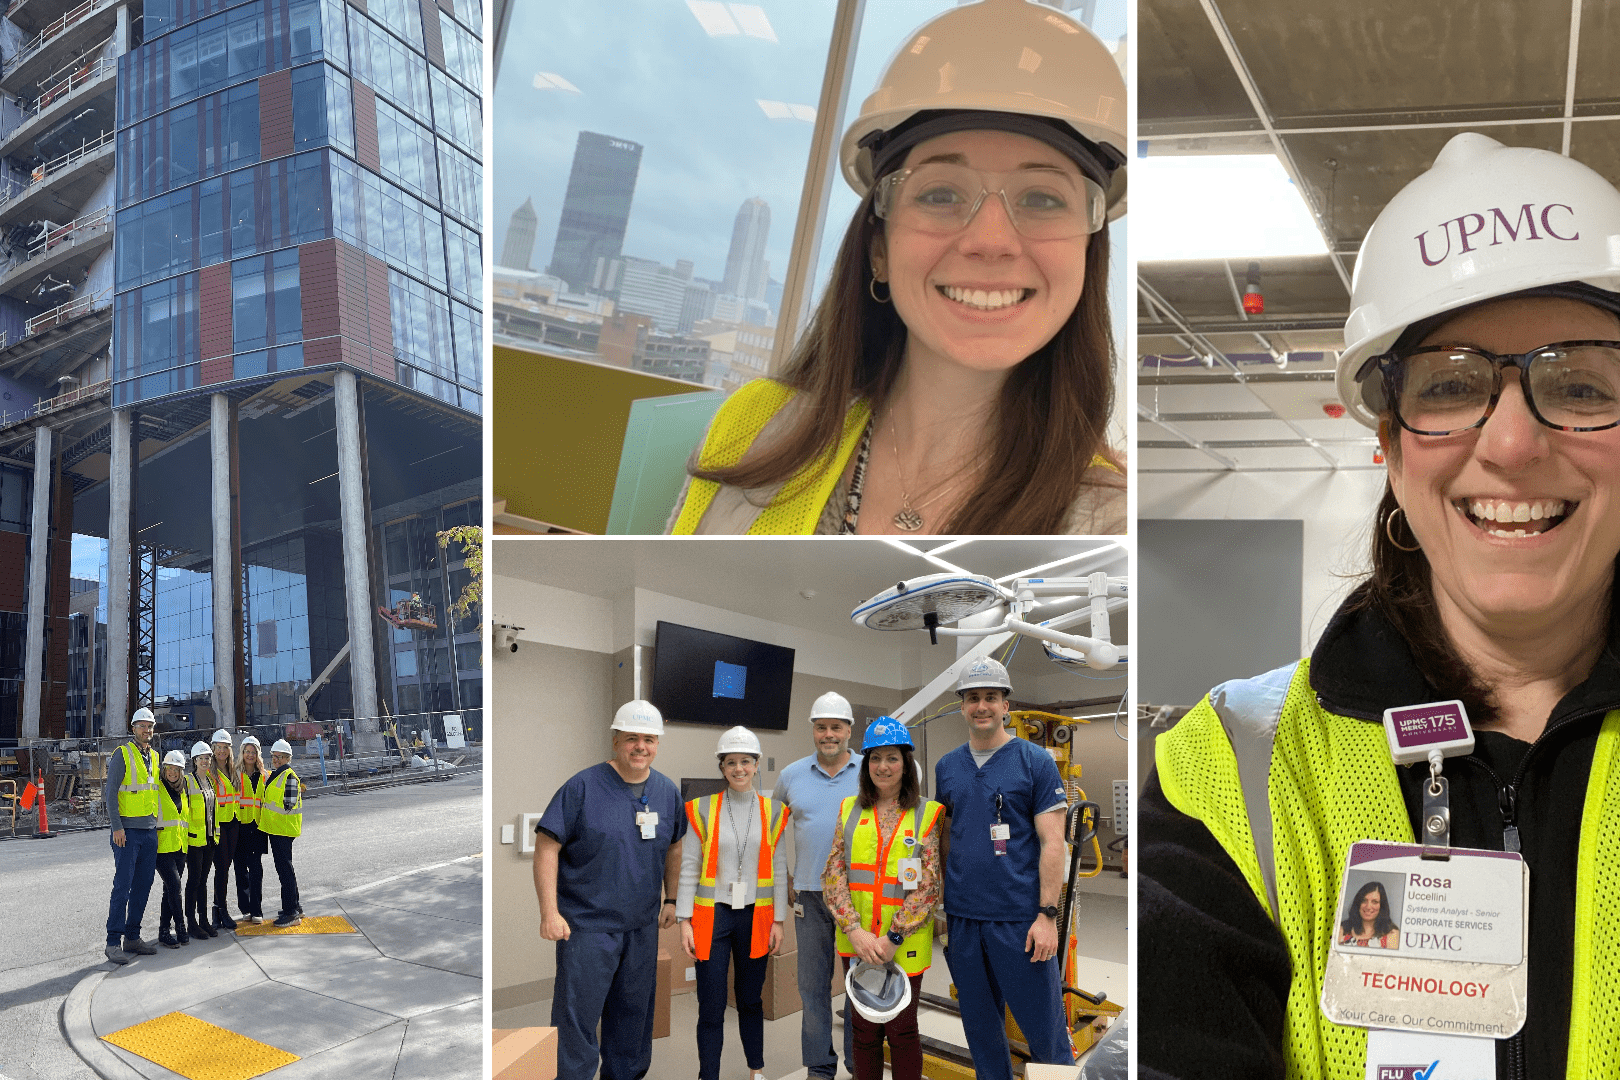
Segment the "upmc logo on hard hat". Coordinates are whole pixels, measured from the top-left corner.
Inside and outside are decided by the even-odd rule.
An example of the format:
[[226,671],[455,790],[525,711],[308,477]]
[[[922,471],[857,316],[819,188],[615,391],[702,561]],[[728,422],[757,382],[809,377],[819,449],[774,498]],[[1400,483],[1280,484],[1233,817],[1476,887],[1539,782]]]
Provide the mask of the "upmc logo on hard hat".
[[[1490,247],[1527,240],[1575,241],[1580,239],[1573,208],[1565,203],[1547,203],[1538,209],[1535,203],[1525,203],[1509,213],[1499,207],[1461,214],[1415,236],[1420,257],[1426,266],[1439,266],[1454,254],[1467,254],[1481,247]],[[1437,230],[1439,237],[1431,236]]]

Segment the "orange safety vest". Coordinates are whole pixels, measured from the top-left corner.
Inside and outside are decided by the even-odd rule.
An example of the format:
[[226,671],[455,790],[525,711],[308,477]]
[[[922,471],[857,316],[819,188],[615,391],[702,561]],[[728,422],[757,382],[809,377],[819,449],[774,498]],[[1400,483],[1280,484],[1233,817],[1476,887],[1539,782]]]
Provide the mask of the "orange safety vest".
[[[697,959],[708,960],[712,943],[719,862],[718,828],[710,828],[710,822],[717,822],[723,793],[696,799],[685,804],[688,822],[702,844],[701,870],[691,918]],[[774,920],[774,850],[784,830],[790,812],[783,804],[757,795],[762,831],[762,839],[756,877],[756,892],[750,949],[750,958],[763,957],[768,951],[771,927]]]

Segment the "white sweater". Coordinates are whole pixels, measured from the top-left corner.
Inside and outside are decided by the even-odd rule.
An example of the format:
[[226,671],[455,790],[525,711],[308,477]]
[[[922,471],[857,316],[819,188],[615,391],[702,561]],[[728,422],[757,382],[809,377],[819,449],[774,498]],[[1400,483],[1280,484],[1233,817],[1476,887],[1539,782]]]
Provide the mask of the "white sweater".
[[[742,879],[745,885],[743,907],[756,901],[758,866],[762,833],[757,793],[751,791],[740,798],[728,788],[716,821],[711,823],[718,836],[718,872],[716,878],[716,903],[730,906],[731,894],[730,884],[737,879],[739,861],[738,842],[746,834],[741,853]],[[695,830],[688,828],[682,842],[682,863],[677,899],[677,917],[691,917],[701,869],[702,843]],[[774,920],[780,923],[785,920],[788,887],[784,843],[778,842],[774,854]]]

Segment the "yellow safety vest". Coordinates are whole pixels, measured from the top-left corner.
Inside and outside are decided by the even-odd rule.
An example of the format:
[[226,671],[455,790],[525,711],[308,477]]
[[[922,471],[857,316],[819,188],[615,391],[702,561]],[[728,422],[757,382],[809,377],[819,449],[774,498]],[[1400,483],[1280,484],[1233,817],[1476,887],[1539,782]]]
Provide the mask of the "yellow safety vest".
[[166,785],[159,783],[158,792],[161,816],[158,822],[157,849],[158,854],[187,850],[188,842],[190,803],[189,793],[182,784],[180,803],[176,804]]
[[232,822],[238,819],[238,808],[240,804],[240,795],[237,782],[216,767],[214,772],[216,799],[216,822],[220,824]]
[[189,807],[187,812],[188,830],[188,840],[187,847],[200,847],[217,842],[219,834],[217,812],[211,830],[209,827],[207,809],[208,804],[206,793],[194,773],[188,773],[185,778],[189,801]]
[[[700,876],[691,917],[697,959],[708,960],[713,935],[714,911],[718,889],[719,865],[718,829],[710,826],[719,819],[722,793],[686,802],[687,820],[702,844]],[[776,801],[757,795],[762,838],[756,872],[756,893],[750,943],[750,958],[758,958],[768,953],[771,927],[774,920],[774,853],[789,816],[788,808]]]
[[[878,829],[875,808],[860,808],[858,795],[844,798],[839,812],[844,823],[846,879],[862,927],[877,936],[886,934],[893,916],[906,901],[907,893],[899,878],[900,859],[921,856],[921,841],[932,832],[942,812],[942,804],[927,799],[901,814],[895,830],[885,841]],[[921,973],[930,966],[934,919],[930,917],[896,949],[894,960],[909,974]],[[837,949],[841,956],[853,956],[856,952],[844,929],[837,929]],[[904,843],[910,837],[915,843]]]
[[[301,834],[302,787],[297,781],[295,772],[289,767],[274,775],[262,788],[262,798],[258,826],[263,833],[274,835],[296,837]],[[285,809],[285,792],[289,775],[294,778],[295,799],[293,808]]]
[[263,814],[265,788],[268,778],[268,772],[261,767],[256,781],[244,771],[239,778],[240,787],[238,798],[236,817],[239,822],[258,823]]
[[121,819],[146,817],[159,818],[160,812],[157,795],[158,777],[160,766],[157,752],[149,746],[144,753],[136,753],[137,747],[133,742],[126,742],[118,748],[123,757],[123,777],[116,794],[118,813]]
[[[1362,1080],[1365,1071],[1366,1030],[1329,1023],[1318,1007],[1325,966],[1338,923],[1338,886],[1349,845],[1362,839],[1412,844],[1413,835],[1382,725],[1326,712],[1310,686],[1308,660],[1256,678],[1222,685],[1156,741],[1156,766],[1167,800],[1178,810],[1203,822],[1236,864],[1286,939],[1293,968],[1283,1045],[1287,1076],[1317,1080]],[[1620,890],[1611,870],[1620,860],[1620,712],[1608,713],[1600,730],[1584,803],[1577,867],[1575,931],[1567,1077],[1572,1080],[1615,1076],[1620,1070],[1620,998],[1604,992],[1599,982],[1620,968]]]

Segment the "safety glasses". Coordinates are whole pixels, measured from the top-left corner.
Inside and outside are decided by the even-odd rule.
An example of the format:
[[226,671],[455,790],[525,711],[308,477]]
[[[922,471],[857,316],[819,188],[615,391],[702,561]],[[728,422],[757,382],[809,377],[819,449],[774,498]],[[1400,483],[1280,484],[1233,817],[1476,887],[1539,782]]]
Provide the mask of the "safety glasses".
[[998,174],[981,172],[962,165],[934,162],[888,175],[875,186],[874,205],[878,216],[896,226],[932,235],[953,235],[966,227],[991,193],[999,196],[1016,231],[1030,240],[1069,239],[1097,232],[1106,224],[1106,194],[1095,182],[1078,174],[1050,167]]

